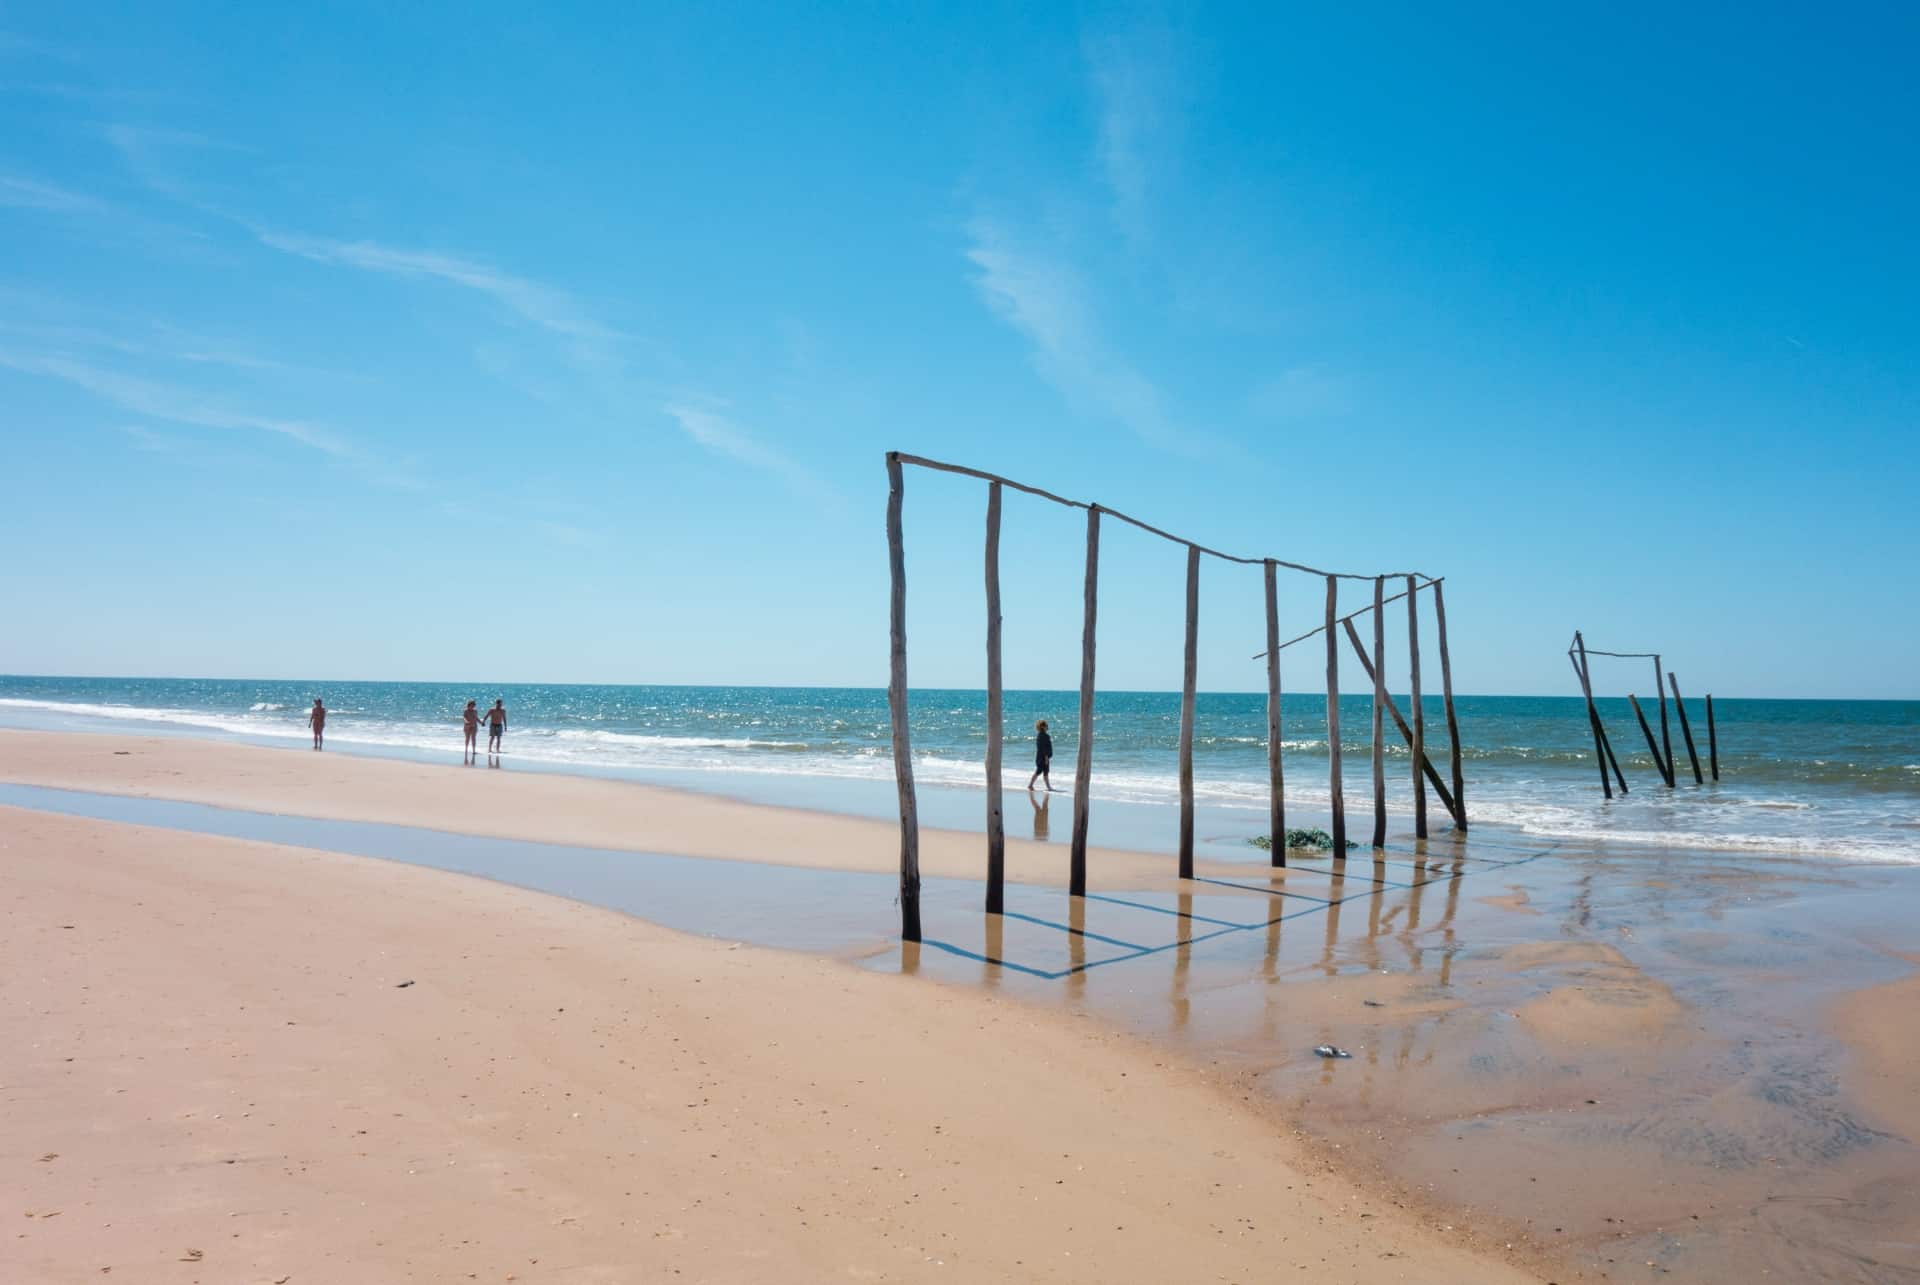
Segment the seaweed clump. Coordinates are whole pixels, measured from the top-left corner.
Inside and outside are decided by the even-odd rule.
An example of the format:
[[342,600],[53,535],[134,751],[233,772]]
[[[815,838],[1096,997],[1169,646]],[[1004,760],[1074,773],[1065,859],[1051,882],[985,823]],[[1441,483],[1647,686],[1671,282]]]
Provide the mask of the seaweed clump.
[[[1289,828],[1285,834],[1285,847],[1289,850],[1303,850],[1326,851],[1333,849],[1334,840],[1328,831],[1317,828]],[[1271,851],[1274,845],[1272,835],[1258,835],[1247,841],[1263,851]],[[1351,848],[1358,846],[1353,840],[1348,840],[1346,847]]]

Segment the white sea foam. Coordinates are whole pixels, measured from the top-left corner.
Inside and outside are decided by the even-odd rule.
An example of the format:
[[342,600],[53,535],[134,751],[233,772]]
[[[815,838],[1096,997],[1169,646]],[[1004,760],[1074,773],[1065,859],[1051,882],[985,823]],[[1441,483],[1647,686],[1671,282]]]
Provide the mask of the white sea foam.
[[[1920,864],[1920,844],[1902,837],[1914,824],[1901,801],[1888,800],[1882,813],[1856,798],[1817,803],[1746,795],[1733,784],[1716,793],[1642,793],[1602,806],[1590,791],[1539,776],[1510,776],[1479,783],[1470,791],[1473,819],[1541,836],[1579,841]],[[884,744],[746,737],[654,734],[579,727],[508,727],[508,753],[529,762],[594,771],[682,771],[724,773],[746,778],[801,777],[880,783],[892,780],[891,754]],[[301,742],[308,736],[301,710],[262,701],[236,712],[5,697],[0,706],[43,715]],[[458,748],[457,716],[434,722],[381,719],[356,709],[338,709],[328,727],[329,743],[382,751],[437,754]],[[1174,773],[1111,761],[1094,773],[1095,799],[1169,807],[1179,799]],[[1246,771],[1241,775],[1202,773],[1194,792],[1202,805],[1264,818],[1268,801],[1264,771]],[[978,790],[985,785],[982,759],[935,749],[914,754],[916,778],[927,787]],[[1322,769],[1289,773],[1288,802],[1302,809],[1325,811],[1330,801]],[[1015,760],[1002,777],[1006,788],[1023,787],[1032,767]],[[1401,817],[1407,812],[1404,777],[1395,779],[1392,812]],[[1321,750],[1319,740],[1285,741],[1290,750]],[[1071,758],[1059,762],[1059,775],[1071,779]],[[1358,803],[1351,779],[1348,804]]]

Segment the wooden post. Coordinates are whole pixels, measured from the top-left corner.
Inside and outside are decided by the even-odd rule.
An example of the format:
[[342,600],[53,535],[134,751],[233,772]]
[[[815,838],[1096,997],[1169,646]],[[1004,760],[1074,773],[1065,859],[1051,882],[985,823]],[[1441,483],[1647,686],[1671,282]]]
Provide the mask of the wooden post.
[[[1459,820],[1453,797],[1431,761],[1422,757],[1425,778],[1451,816]],[[1357,631],[1348,618],[1341,623],[1354,653],[1369,681],[1373,680],[1375,670]],[[1411,747],[1414,737],[1413,730],[1400,712],[1389,694],[1385,703],[1386,713],[1394,722],[1404,740]]]
[[1629,793],[1628,788],[1614,752],[1611,747],[1610,738],[1602,722],[1600,726],[1601,744],[1608,762],[1611,766],[1617,786],[1621,794],[1625,795]]
[[1664,672],[1660,658],[1657,653],[1653,658],[1656,675],[1656,692],[1659,703],[1663,772],[1666,785],[1672,789],[1675,785],[1673,750],[1670,734],[1666,688],[1663,677]]
[[1267,714],[1268,751],[1270,776],[1270,830],[1272,841],[1270,861],[1273,867],[1284,867],[1286,863],[1285,820],[1282,749],[1281,685],[1276,573],[1276,563],[1268,558],[1263,566],[1266,610],[1268,703]]
[[1710,757],[1710,765],[1712,777],[1717,782],[1720,778],[1717,757],[1717,737],[1712,696],[1709,692],[1705,697],[1709,737]]
[[1583,640],[1580,631],[1575,631],[1574,646],[1577,656],[1570,656],[1582,689],[1595,747],[1596,758],[1604,795],[1609,801],[1613,796],[1609,780],[1603,731],[1591,691],[1590,676]]
[[1446,619],[1442,584],[1437,581],[1433,583],[1437,636],[1442,676],[1444,709],[1449,739],[1450,771],[1453,793],[1453,812],[1456,825],[1463,833],[1468,827],[1465,801],[1461,743],[1451,680]]
[[1664,781],[1664,769],[1661,763],[1660,749],[1647,720],[1634,694],[1629,694],[1629,700],[1647,742],[1650,752],[1656,763],[1656,767],[1662,771],[1662,776]]
[[900,889],[901,931],[904,941],[919,942],[922,938],[919,902],[920,887],[917,810],[911,758],[908,703],[906,624],[906,590],[902,520],[903,488],[902,469],[898,453],[888,454],[889,495],[887,518],[891,580],[889,709],[901,828]]
[[1070,896],[1083,897],[1086,890],[1086,856],[1089,813],[1094,722],[1094,700],[1100,507],[1091,504],[1088,510],[1085,574],[1081,680],[1071,845],[1069,887]]
[[1683,734],[1683,739],[1689,754],[1692,771],[1698,785],[1704,784],[1703,777],[1683,700],[1677,685],[1677,678],[1670,671],[1667,676],[1671,689]]
[[1344,862],[1346,850],[1345,824],[1339,725],[1339,705],[1338,648],[1334,628],[1337,612],[1337,577],[1330,575],[1326,577],[1327,699],[1327,746],[1330,763],[1330,799],[1332,812],[1331,827],[1335,860]]
[[1187,558],[1185,644],[1179,739],[1179,764],[1180,818],[1178,864],[1178,876],[1184,880],[1193,878],[1194,846],[1193,749],[1197,671],[1197,640],[1199,589],[1200,552],[1197,546],[1189,545]]
[[1427,802],[1423,770],[1425,762],[1424,735],[1424,719],[1419,648],[1419,623],[1415,577],[1409,575],[1406,579],[1409,637],[1410,699],[1414,735],[1411,749],[1413,757],[1412,785],[1414,794],[1416,839],[1428,838]]
[[1387,839],[1384,728],[1385,681],[1384,672],[1384,576],[1374,578],[1373,647],[1374,690],[1371,723],[1374,827],[1371,845],[1376,849],[1383,848]]
[[985,565],[987,680],[986,713],[987,725],[986,764],[988,864],[985,909],[989,915],[1003,913],[1005,857],[1003,755],[1002,621],[1000,599],[999,553],[1002,498],[1002,485],[996,481],[989,485],[986,522]]

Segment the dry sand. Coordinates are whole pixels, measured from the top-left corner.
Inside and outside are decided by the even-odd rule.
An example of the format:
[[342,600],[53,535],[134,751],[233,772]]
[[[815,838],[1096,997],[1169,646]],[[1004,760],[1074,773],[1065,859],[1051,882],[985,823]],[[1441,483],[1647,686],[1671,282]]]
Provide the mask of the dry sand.
[[[1208,1074],[1149,1046],[979,992],[676,934],[614,913],[470,878],[332,854],[0,808],[0,1117],[6,1125],[0,1156],[0,1280],[27,1282],[639,1281],[957,1280],[1228,1281],[1308,1274],[1319,1282],[1532,1280],[1331,1175],[1283,1126]],[[241,751],[199,764],[237,772],[249,806],[330,798],[365,768],[391,778],[357,814],[410,822],[461,803],[457,775],[398,764]],[[124,790],[164,782],[163,769],[137,760],[112,777],[78,751],[38,765],[46,782]],[[550,778],[493,778],[487,787],[553,792],[628,788]],[[174,766],[203,749],[166,741]],[[300,772],[327,785],[288,792]]]
[[[524,771],[493,771],[328,752],[318,753],[170,737],[129,737],[0,729],[0,780],[49,787],[150,797],[309,817],[377,822],[512,839],[822,868],[885,872],[898,869],[898,826],[893,822],[735,801],[723,797],[617,780]],[[984,877],[984,840],[980,834],[922,828],[920,858],[925,877]],[[1006,877],[1015,882],[1065,886],[1068,846],[1008,837]],[[1164,885],[1170,872],[1167,856],[1095,848],[1088,863],[1109,888]],[[1241,867],[1201,859],[1200,872],[1231,876]]]

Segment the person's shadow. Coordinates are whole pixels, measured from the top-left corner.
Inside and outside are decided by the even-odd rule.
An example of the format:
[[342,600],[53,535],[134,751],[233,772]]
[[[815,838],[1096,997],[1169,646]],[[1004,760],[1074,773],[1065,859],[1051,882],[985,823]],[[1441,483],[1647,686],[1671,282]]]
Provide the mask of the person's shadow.
[[1049,807],[1052,793],[1037,794],[1033,789],[1029,788],[1028,793],[1030,803],[1034,809],[1033,826],[1033,837],[1040,841],[1047,841],[1049,837]]

